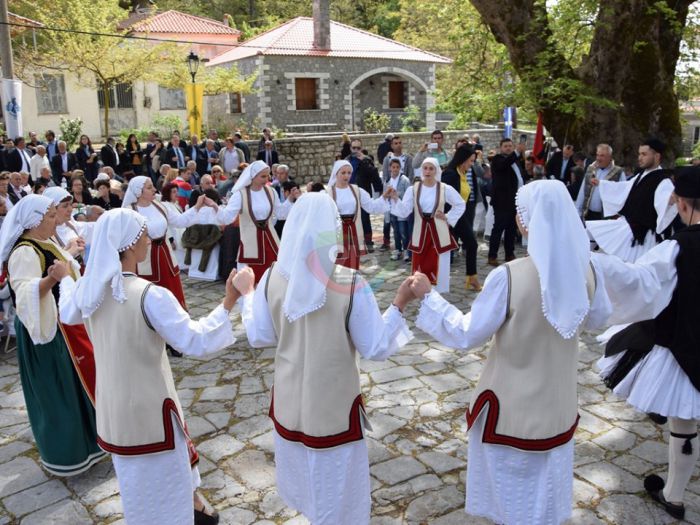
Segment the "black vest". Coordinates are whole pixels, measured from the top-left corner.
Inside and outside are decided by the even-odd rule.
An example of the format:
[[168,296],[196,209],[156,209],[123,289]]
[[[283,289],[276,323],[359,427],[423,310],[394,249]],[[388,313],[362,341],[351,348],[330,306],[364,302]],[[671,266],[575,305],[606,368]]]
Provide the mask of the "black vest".
[[[41,261],[42,273],[42,279],[48,275],[47,269],[60,257],[57,254],[47,249],[41,244],[31,239],[22,236],[15,244],[13,250],[20,246],[30,246],[37,252]],[[52,288],[52,293],[57,304],[58,304],[59,298],[60,283],[56,283]],[[14,306],[16,306],[16,296],[14,290],[10,287],[11,298]]]
[[606,384],[613,387],[656,345],[668,348],[696,389],[700,390],[700,309],[697,305],[700,292],[700,225],[694,225],[676,233],[672,238],[679,243],[679,254],[675,262],[677,271],[677,284],[669,304],[655,319],[632,324],[612,337],[606,347],[606,356],[614,355],[624,350],[626,351],[615,370],[606,380]]
[[643,244],[646,236],[649,231],[656,233],[657,214],[654,205],[654,198],[656,189],[663,180],[669,176],[665,170],[659,169],[648,173],[640,182],[638,175],[622,209],[618,213],[626,219],[633,233],[633,239],[632,246],[639,244]]

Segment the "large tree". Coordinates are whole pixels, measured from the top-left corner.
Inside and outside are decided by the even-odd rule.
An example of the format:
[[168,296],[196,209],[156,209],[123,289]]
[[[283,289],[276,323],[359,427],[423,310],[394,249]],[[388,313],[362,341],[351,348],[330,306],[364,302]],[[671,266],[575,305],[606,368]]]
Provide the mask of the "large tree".
[[[616,159],[628,165],[634,165],[636,146],[651,134],[666,141],[675,152],[679,152],[682,137],[678,99],[674,86],[677,65],[692,0],[579,0],[575,3],[565,0],[550,5],[544,0],[470,0],[499,43],[505,45],[512,66],[521,81],[524,93],[543,114],[545,124],[560,144],[565,140],[592,152],[598,142],[608,141],[616,151]],[[590,42],[582,49],[571,49],[570,43],[556,39],[558,24],[567,23],[591,32]],[[575,20],[552,16],[552,9],[568,8],[570,13],[590,11],[590,19]]]

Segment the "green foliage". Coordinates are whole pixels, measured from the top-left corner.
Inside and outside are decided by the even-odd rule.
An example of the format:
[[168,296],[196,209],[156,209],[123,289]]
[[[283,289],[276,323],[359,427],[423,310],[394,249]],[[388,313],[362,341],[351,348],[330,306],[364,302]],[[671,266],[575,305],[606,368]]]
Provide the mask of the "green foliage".
[[168,137],[175,131],[179,131],[182,135],[185,128],[186,130],[186,125],[180,117],[176,115],[166,114],[157,114],[152,120],[148,128],[148,131],[154,131],[158,133],[160,137]]
[[61,140],[65,141],[66,145],[69,150],[77,143],[79,138],[82,133],[82,127],[83,123],[82,118],[78,117],[71,119],[67,119],[61,116],[59,126],[61,134]]
[[400,119],[402,124],[401,131],[404,132],[414,132],[422,130],[424,127],[424,123],[421,117],[421,108],[416,105],[410,105],[405,108],[405,114]]
[[368,133],[381,133],[387,131],[390,126],[390,118],[388,114],[379,113],[373,108],[369,107],[364,110],[363,116],[364,130]]
[[147,140],[148,132],[151,130],[143,126],[142,128],[125,128],[120,130],[118,135],[120,143],[121,142],[126,145],[129,135],[134,134],[139,142],[143,142]]
[[698,142],[694,147],[692,151],[692,156],[695,158],[700,158],[700,142]]

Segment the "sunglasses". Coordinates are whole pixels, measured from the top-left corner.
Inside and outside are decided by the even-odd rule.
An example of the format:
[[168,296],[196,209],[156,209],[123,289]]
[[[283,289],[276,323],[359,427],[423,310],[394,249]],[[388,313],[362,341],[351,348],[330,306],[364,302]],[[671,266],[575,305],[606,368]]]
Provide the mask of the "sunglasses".
[[361,147],[351,147],[351,150],[356,151],[360,151],[361,149]]

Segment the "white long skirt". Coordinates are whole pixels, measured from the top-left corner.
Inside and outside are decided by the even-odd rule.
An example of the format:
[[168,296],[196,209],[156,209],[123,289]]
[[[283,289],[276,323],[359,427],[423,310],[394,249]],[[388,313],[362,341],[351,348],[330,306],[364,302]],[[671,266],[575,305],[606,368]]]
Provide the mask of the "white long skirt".
[[595,241],[604,253],[614,255],[626,262],[634,262],[640,257],[657,245],[656,237],[653,232],[648,232],[642,245],[638,244],[632,247],[633,237],[632,231],[625,218],[619,218],[615,220],[604,220],[586,221],[586,226],[590,238]]
[[371,507],[368,450],[364,439],[327,450],[310,449],[299,443],[286,440],[273,430],[275,441],[275,456],[277,487],[279,495],[288,506],[300,512],[314,525],[369,525]]
[[451,268],[450,261],[450,252],[439,254],[438,267],[438,275],[437,282],[435,289],[439,294],[448,293],[450,288],[450,272]]
[[192,525],[194,521],[193,493],[201,482],[197,467],[191,468],[185,435],[173,416],[173,424],[175,431],[175,449],[167,452],[137,456],[125,456],[111,455],[119,484],[125,519],[128,525],[151,525],[161,523],[171,525]]
[[[639,411],[647,413],[654,412],[665,416],[689,420],[694,419],[700,419],[700,394],[676,360],[672,353],[668,348],[656,345],[625,377],[613,390],[615,394],[623,398]],[[601,358],[598,362],[601,377],[606,378],[619,360],[624,355],[621,353],[614,356]]]
[[574,440],[546,452],[528,452],[510,447],[482,442],[483,426],[487,414],[483,411],[469,432],[468,449],[466,511],[470,515],[485,517],[499,524],[510,525],[559,525],[568,519],[572,513]]

